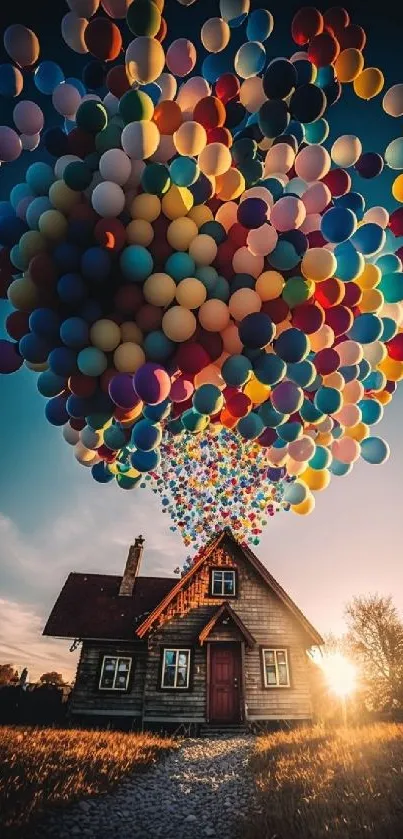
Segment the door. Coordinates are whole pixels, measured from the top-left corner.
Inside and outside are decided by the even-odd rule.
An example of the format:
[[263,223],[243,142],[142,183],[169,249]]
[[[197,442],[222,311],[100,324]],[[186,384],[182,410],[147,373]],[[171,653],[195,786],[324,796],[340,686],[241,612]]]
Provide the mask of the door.
[[240,720],[241,661],[240,650],[240,645],[236,643],[223,644],[211,642],[210,647],[210,700],[209,713],[210,721],[225,723],[236,722]]

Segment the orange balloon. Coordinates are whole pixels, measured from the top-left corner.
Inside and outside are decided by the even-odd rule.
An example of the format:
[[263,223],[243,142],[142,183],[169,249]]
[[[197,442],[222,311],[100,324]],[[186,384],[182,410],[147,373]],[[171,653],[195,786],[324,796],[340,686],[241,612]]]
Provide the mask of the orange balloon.
[[172,135],[179,128],[182,123],[182,112],[177,102],[169,100],[164,100],[155,107],[153,119],[162,135]]

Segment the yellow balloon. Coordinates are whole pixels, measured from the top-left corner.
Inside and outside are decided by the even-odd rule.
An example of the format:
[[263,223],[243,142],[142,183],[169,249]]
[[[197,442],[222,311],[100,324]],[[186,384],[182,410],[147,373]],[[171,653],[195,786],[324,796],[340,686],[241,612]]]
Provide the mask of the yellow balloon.
[[244,392],[251,400],[255,405],[261,404],[266,401],[271,391],[270,387],[261,383],[253,376],[246,384],[244,388]]
[[198,266],[208,266],[213,262],[217,254],[217,245],[213,237],[206,234],[198,234],[193,238],[188,248],[190,256]]
[[38,225],[40,232],[52,241],[59,241],[65,237],[68,225],[67,220],[63,214],[58,209],[50,209],[41,214]]
[[383,405],[385,405],[389,403],[392,399],[392,394],[386,391],[383,391],[379,393],[378,392],[377,397],[378,401]]
[[354,80],[353,85],[356,95],[362,99],[369,100],[378,95],[382,91],[384,84],[384,74],[377,68],[370,67],[362,71]]
[[134,198],[132,203],[130,212],[133,219],[140,219],[152,223],[158,218],[161,212],[161,202],[158,196],[146,193],[142,193]]
[[201,152],[199,155],[198,161],[201,172],[208,176],[210,175],[217,176],[222,175],[230,169],[232,162],[231,152],[227,146],[219,142],[214,142],[208,144]]
[[363,313],[375,313],[379,312],[382,307],[384,303],[384,297],[381,291],[376,288],[371,289],[367,289],[363,290],[363,294],[362,299],[359,304],[360,311]]
[[144,284],[143,289],[144,296],[148,303],[152,304],[152,305],[165,307],[169,305],[175,297],[176,287],[175,281],[167,274],[162,272],[150,275]]
[[195,278],[186,278],[180,281],[176,289],[176,298],[178,303],[188,309],[195,309],[200,307],[206,299],[207,291],[205,287],[201,281]]
[[358,442],[360,442],[369,436],[370,432],[369,426],[362,422],[361,422],[356,425],[351,427],[345,428],[344,432],[344,436],[350,437]]
[[387,356],[384,360],[379,363],[378,368],[385,375],[387,380],[396,382],[403,380],[403,362],[401,361],[395,360]]
[[229,302],[229,310],[235,321],[240,321],[249,314],[261,311],[262,301],[258,293],[252,289],[246,288],[242,288],[234,292],[231,296]]
[[178,251],[187,251],[192,241],[198,235],[198,228],[194,220],[193,220],[185,216],[183,217],[175,218],[170,224],[167,231],[167,240],[171,247]]
[[29,230],[22,235],[19,244],[19,250],[23,267],[22,271],[27,269],[32,258],[39,253],[43,251],[47,248],[47,242],[44,236],[39,231]]
[[326,469],[318,470],[312,469],[309,465],[302,474],[302,480],[306,483],[310,490],[315,491],[321,491],[325,489],[329,485],[331,476],[330,472]]
[[291,510],[299,515],[308,515],[314,510],[315,506],[315,500],[312,494],[308,494],[304,501],[297,505],[291,505]]
[[161,44],[156,38],[150,37],[140,36],[131,41],[126,51],[125,58],[126,71],[131,84],[136,82],[143,85],[155,81],[161,74],[164,68],[165,62],[165,55],[164,50]]
[[114,364],[117,371],[122,372],[135,373],[140,366],[145,363],[145,355],[141,347],[131,342],[126,342],[121,344],[116,349],[114,353]]
[[172,184],[167,193],[163,196],[161,204],[162,211],[167,218],[171,220],[177,219],[186,215],[193,205],[193,196],[189,189],[185,187],[179,187]]
[[93,324],[90,331],[90,338],[93,345],[104,352],[110,352],[116,349],[120,342],[121,338],[121,331],[119,325],[113,321],[108,319],[100,319]]
[[311,248],[306,251],[301,263],[301,272],[306,279],[316,282],[321,282],[335,275],[337,267],[337,260],[333,253],[325,248]]
[[342,83],[352,82],[363,70],[364,66],[364,58],[361,51],[355,48],[348,48],[342,51],[341,51],[335,63],[335,71],[338,81]]
[[330,446],[333,440],[332,434],[329,432],[324,433],[320,433],[315,439],[315,440],[316,445],[325,446]]
[[135,218],[130,222],[126,228],[126,236],[128,244],[136,244],[148,247],[154,239],[154,230],[150,222],[139,218]]
[[49,190],[49,199],[54,208],[68,215],[72,209],[81,199],[80,192],[70,189],[63,180],[56,180],[51,186]]
[[280,273],[274,270],[270,270],[262,273],[257,279],[255,285],[255,290],[263,302],[275,299],[279,297],[283,290],[285,283],[284,279]]
[[207,135],[203,126],[199,123],[193,120],[189,120],[184,122],[173,135],[173,139],[176,150],[180,155],[189,156],[199,156],[207,144]]
[[238,169],[231,167],[221,176],[217,177],[216,184],[216,196],[222,201],[230,201],[239,198],[245,190],[245,180],[243,175]]
[[335,370],[334,372],[323,377],[323,384],[324,386],[333,388],[337,390],[342,390],[345,384],[345,380],[341,373]]
[[194,205],[191,209],[186,217],[194,221],[198,229],[204,224],[209,221],[214,220],[214,216],[211,210],[205,205]]
[[304,471],[306,467],[306,462],[299,462],[290,457],[287,462],[287,474],[294,476],[300,476]]
[[392,186],[392,192],[393,196],[398,202],[403,203],[403,174],[397,176]]
[[9,286],[7,292],[7,297],[14,307],[17,310],[29,312],[36,308],[38,299],[38,290],[36,284],[30,279],[29,275],[15,279]]
[[362,290],[366,290],[375,288],[380,282],[382,277],[382,273],[379,267],[371,263],[367,263],[364,268],[363,272],[354,280],[359,286]]
[[139,328],[134,322],[130,321],[126,321],[120,325],[121,343],[130,342],[140,345],[143,339],[143,334]]
[[182,342],[188,340],[194,334],[197,324],[196,319],[193,313],[182,306],[177,305],[169,309],[164,315],[162,321],[162,328],[166,336],[171,340],[178,342]]
[[225,229],[227,233],[231,227],[237,222],[238,204],[234,201],[228,201],[221,205],[218,209],[215,216],[215,220],[219,222]]

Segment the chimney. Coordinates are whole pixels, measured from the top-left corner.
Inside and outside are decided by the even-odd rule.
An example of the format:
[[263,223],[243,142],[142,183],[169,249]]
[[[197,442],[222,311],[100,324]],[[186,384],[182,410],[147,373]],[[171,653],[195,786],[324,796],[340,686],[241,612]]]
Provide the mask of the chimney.
[[134,588],[135,581],[138,575],[140,565],[143,551],[144,539],[142,534],[135,539],[135,544],[130,546],[125,569],[120,586],[119,593],[120,596],[132,596]]

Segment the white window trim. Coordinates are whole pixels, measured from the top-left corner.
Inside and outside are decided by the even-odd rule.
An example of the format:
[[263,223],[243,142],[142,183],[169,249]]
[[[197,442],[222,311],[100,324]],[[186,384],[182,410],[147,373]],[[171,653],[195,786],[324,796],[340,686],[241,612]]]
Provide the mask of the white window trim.
[[[211,595],[228,598],[236,597],[236,573],[235,569],[231,568],[216,568],[212,567],[211,584]],[[229,594],[224,592],[224,573],[231,573],[233,578],[233,593]],[[222,574],[221,592],[214,591],[214,574],[217,572]]]
[[[191,659],[191,648],[186,648],[167,647],[163,649],[162,671],[161,676],[161,688],[165,690],[185,690],[189,688]],[[164,684],[164,680],[166,661],[166,654],[169,652],[174,652],[176,653],[174,685],[168,685]],[[188,653],[187,662],[187,677],[185,685],[178,685],[176,684],[179,665],[179,657],[180,653]]]
[[[98,686],[99,690],[109,691],[114,690],[112,691],[122,692],[127,691],[132,665],[132,658],[128,656],[124,656],[104,655],[103,658]],[[103,674],[104,674],[105,662],[108,659],[113,659],[116,658],[115,674],[114,672],[113,685],[110,687],[106,687],[101,685]],[[129,668],[126,674],[126,683],[125,687],[116,687],[115,684],[118,673],[119,663],[121,660],[129,662]]]
[[[288,652],[287,648],[271,647],[269,648],[262,648],[263,669],[264,679],[264,684],[265,688],[272,689],[281,689],[290,687],[290,672],[289,665]],[[274,652],[274,661],[276,672],[276,684],[269,684],[267,680],[267,676],[265,654],[265,653],[269,652]],[[279,684],[279,673],[276,652],[281,652],[285,654],[285,658],[287,671],[287,684]]]

